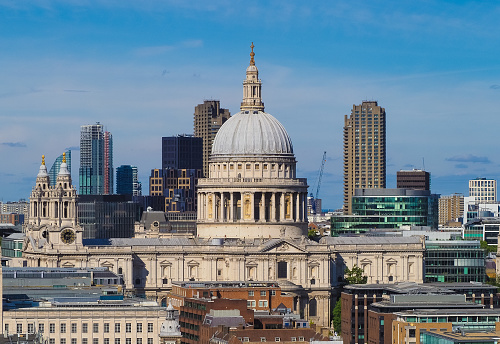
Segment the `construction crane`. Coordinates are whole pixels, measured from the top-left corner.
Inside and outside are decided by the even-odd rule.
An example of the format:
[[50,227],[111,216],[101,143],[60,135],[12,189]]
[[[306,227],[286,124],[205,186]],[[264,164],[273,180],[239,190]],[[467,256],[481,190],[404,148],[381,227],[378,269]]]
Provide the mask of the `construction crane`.
[[322,159],[322,161],[318,176],[317,182],[317,186],[315,195],[314,196],[311,192],[310,196],[314,199],[312,199],[312,213],[315,214],[316,214],[316,200],[317,198],[318,200],[321,183],[323,173],[326,160],[326,152],[325,150]]

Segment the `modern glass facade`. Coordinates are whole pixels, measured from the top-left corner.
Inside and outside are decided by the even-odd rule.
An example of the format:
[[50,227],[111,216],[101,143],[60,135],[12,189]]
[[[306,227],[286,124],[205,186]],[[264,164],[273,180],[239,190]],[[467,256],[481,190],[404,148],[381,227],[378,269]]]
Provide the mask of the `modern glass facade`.
[[119,194],[138,196],[141,196],[141,191],[140,184],[138,181],[138,170],[136,166],[126,165],[122,165],[116,168],[116,193]]
[[3,257],[20,258],[22,257],[22,251],[24,238],[18,239],[11,239],[7,237],[8,238],[3,238],[1,245],[1,252]]
[[429,226],[433,228],[437,228],[438,222],[438,195],[432,195],[429,191],[419,190],[395,189],[361,189],[356,191],[356,195],[352,197],[352,209],[354,215],[344,216],[333,216],[331,221],[332,235],[351,234],[357,234],[362,233],[374,228],[382,228],[386,229],[395,228],[399,228],[402,226]]
[[425,282],[485,282],[486,275],[485,270],[485,251],[481,249],[479,241],[426,241],[425,262]]
[[478,218],[471,221],[465,224],[465,228],[463,234],[464,240],[482,240],[486,241],[490,245],[498,245],[498,237],[500,230],[500,219],[496,217],[492,218]]
[[497,344],[498,340],[496,334],[492,334],[491,338],[472,339],[464,338],[447,338],[443,334],[421,331],[420,334],[420,343],[431,344]]
[[94,125],[87,125],[81,126],[80,141],[80,150],[79,191],[80,195],[90,195],[113,194],[113,161],[112,138],[111,133],[104,131],[104,126],[98,123]]
[[78,197],[78,216],[80,224],[83,228],[83,239],[121,238],[129,238],[134,236],[134,226],[135,222],[140,220],[141,210],[140,204],[131,201],[132,195],[87,195]]
[[190,135],[177,135],[179,136],[167,137],[162,137],[162,170],[169,169],[203,169],[203,138]]
[[[57,175],[59,174],[60,166],[63,160],[63,154],[62,154],[58,157],[57,157],[52,166],[50,169],[49,174],[50,179],[49,180],[50,186],[54,187],[56,185]],[[67,150],[65,153],[66,160],[67,166],[68,171],[71,173],[71,150]]]

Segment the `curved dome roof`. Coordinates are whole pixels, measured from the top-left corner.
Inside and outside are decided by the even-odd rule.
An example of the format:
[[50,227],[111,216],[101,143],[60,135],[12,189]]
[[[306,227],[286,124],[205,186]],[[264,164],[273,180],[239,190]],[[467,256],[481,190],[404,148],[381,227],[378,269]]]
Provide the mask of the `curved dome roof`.
[[217,133],[213,143],[212,150],[212,155],[283,155],[293,155],[293,148],[291,139],[282,124],[270,114],[260,111],[243,111],[234,115],[224,123]]

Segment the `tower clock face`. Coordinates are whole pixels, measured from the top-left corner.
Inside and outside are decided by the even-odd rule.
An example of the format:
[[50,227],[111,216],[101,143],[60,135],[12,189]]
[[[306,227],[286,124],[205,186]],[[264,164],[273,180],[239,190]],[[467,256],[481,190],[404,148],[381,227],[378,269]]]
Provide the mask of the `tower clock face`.
[[61,233],[61,237],[62,241],[66,244],[69,244],[75,241],[75,235],[74,231],[68,228],[65,228]]

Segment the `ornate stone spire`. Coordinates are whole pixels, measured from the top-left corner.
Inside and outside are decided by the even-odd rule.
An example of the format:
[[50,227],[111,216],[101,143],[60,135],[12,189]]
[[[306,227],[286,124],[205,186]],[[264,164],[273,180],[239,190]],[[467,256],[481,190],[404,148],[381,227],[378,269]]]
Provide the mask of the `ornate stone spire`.
[[258,77],[258,70],[255,64],[254,58],[255,54],[253,50],[254,46],[253,41],[251,45],[251,50],[250,57],[251,57],[249,66],[246,71],[246,78],[243,83],[243,100],[240,107],[241,111],[264,111],[264,104],[261,98],[261,81]]
[[40,177],[44,177],[42,178],[48,177],[47,169],[45,163],[45,157],[46,156],[42,155],[42,161],[37,178]]
[[68,169],[67,168],[66,157],[66,153],[63,153],[63,159],[59,170],[58,177],[61,176],[70,176],[70,173]]

